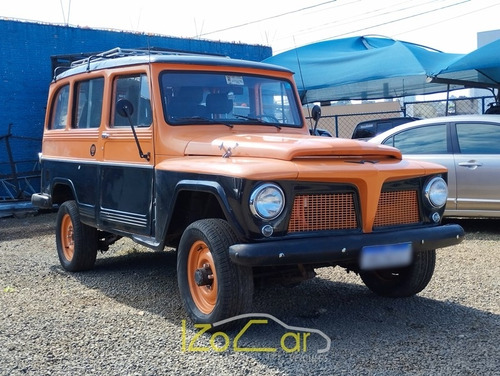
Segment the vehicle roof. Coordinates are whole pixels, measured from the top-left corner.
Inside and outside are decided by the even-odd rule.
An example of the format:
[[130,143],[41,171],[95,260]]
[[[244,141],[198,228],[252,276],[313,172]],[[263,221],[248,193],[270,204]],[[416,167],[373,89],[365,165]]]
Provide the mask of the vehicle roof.
[[414,121],[400,125],[384,132],[367,141],[374,143],[379,143],[383,142],[386,138],[403,130],[420,126],[425,125],[440,123],[472,122],[487,122],[500,123],[500,115],[488,114],[481,115],[461,115],[447,116],[432,118],[425,119]]
[[361,125],[370,123],[381,122],[386,122],[402,120],[413,119],[417,119],[419,118],[405,116],[407,117],[396,117],[384,118],[380,118],[362,121],[357,124],[357,125]]
[[249,68],[270,70],[293,73],[289,69],[275,65],[263,63],[213,55],[188,54],[186,53],[179,54],[171,53],[166,53],[162,54],[157,52],[149,54],[147,52],[139,55],[133,55],[102,58],[98,56],[86,58],[72,64],[72,67],[55,76],[55,80],[81,73],[103,69],[129,66],[147,64],[163,63],[178,64],[205,65]]

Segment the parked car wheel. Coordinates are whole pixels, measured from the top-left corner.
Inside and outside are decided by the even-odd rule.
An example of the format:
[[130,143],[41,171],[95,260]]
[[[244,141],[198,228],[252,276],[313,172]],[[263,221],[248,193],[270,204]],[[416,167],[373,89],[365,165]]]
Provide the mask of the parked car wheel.
[[212,323],[244,313],[251,307],[253,291],[253,278],[251,268],[244,267],[233,264],[229,259],[228,250],[229,246],[236,243],[237,239],[226,221],[218,219],[205,219],[192,223],[183,233],[178,250],[177,271],[180,294],[186,311],[194,323]]
[[88,270],[93,268],[96,259],[98,242],[97,229],[86,225],[81,222],[76,201],[65,201],[60,207],[58,212],[56,224],[56,241],[58,254],[60,262],[64,269],[72,272]]
[[425,288],[431,279],[434,271],[436,255],[435,249],[416,253],[412,264],[407,267],[394,270],[386,270],[366,271],[360,272],[360,276],[365,285],[372,291],[380,296],[397,298],[404,297],[408,297],[417,294]]

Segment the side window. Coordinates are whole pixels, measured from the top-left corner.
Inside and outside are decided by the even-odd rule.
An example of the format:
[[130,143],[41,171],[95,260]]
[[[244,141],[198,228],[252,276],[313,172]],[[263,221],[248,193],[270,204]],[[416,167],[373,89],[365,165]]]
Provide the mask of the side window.
[[98,128],[101,122],[102,104],[103,100],[104,78],[98,78],[79,82],[75,86],[75,95],[73,116],[72,123],[72,128]]
[[460,123],[456,125],[457,134],[460,150],[462,154],[500,154],[500,125],[494,124],[472,123]]
[[403,131],[394,135],[392,145],[393,146],[401,150],[402,154],[443,154],[447,153],[447,143],[446,124],[437,124],[429,126],[424,126]]
[[49,129],[63,129],[67,126],[67,121],[69,98],[69,85],[66,85],[59,89],[56,95],[52,104],[51,121],[49,125]]
[[133,126],[151,126],[152,118],[148,80],[146,74],[136,74],[138,75],[133,75],[117,77],[114,81],[113,100],[113,109],[111,121],[111,126],[129,126],[130,124],[128,119],[123,117],[116,113],[115,105],[120,99],[125,99],[131,102],[133,107],[133,112],[131,118]]
[[392,136],[382,142],[382,144],[390,146],[394,146],[394,136]]

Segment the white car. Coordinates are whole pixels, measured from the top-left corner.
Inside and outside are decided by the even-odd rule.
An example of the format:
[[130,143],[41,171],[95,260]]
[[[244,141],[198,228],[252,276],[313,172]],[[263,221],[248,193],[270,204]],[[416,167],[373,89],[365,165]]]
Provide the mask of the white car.
[[448,180],[449,194],[444,215],[456,217],[500,217],[500,115],[457,115],[416,121],[401,125],[372,138],[368,142],[393,146],[401,150],[404,158],[436,162],[448,168]]

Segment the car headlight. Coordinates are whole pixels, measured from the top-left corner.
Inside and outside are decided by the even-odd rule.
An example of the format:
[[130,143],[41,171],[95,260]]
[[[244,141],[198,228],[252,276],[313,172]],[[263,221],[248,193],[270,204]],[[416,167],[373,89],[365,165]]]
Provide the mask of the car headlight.
[[249,205],[252,214],[262,219],[271,220],[279,216],[284,209],[285,201],[283,192],[279,186],[270,183],[266,183],[259,186],[251,193]]
[[428,201],[433,207],[438,208],[445,206],[447,200],[448,194],[448,188],[445,180],[440,177],[435,177],[429,181],[426,185],[424,189],[424,194]]

